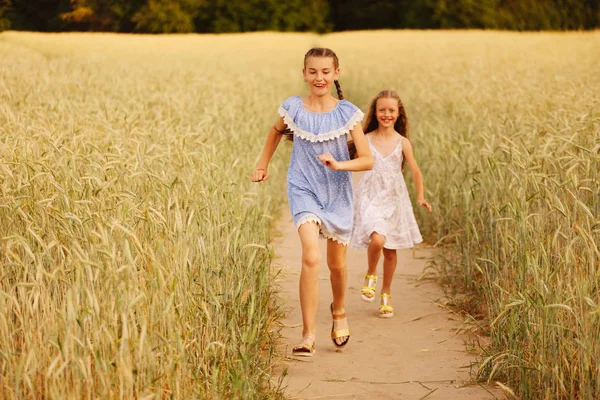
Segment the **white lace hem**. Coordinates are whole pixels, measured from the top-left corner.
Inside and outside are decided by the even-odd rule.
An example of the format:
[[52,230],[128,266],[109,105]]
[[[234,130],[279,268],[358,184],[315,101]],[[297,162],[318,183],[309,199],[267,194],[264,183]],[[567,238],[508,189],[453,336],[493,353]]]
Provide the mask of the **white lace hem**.
[[320,218],[313,214],[307,214],[300,219],[297,224],[297,228],[300,228],[300,226],[306,223],[311,222],[316,222],[319,227],[322,226],[322,222]]
[[359,109],[356,110],[352,116],[343,127],[321,134],[316,135],[298,128],[286,109],[280,106],[278,110],[279,115],[284,118],[284,122],[293,133],[303,139],[312,142],[322,142],[335,139],[350,132],[354,126],[364,118],[364,113]]
[[409,232],[401,237],[397,234],[388,235],[385,229],[378,228],[374,228],[367,230],[362,230],[359,232],[353,231],[350,243],[350,247],[361,250],[368,250],[370,243],[370,235],[375,232],[386,237],[383,248],[390,250],[397,250],[411,248],[418,244],[423,242],[423,239],[417,226],[409,228]]
[[313,222],[317,223],[319,227],[319,233],[321,238],[333,240],[343,245],[348,246],[350,240],[338,234],[329,231],[323,228],[322,222],[320,218],[313,214],[307,214],[300,219],[297,224],[297,228],[306,223]]
[[330,239],[339,243],[347,247],[350,241],[348,238],[346,238],[342,237],[342,236],[332,232],[326,231],[328,230],[321,229],[320,232],[320,236],[324,238],[325,239]]

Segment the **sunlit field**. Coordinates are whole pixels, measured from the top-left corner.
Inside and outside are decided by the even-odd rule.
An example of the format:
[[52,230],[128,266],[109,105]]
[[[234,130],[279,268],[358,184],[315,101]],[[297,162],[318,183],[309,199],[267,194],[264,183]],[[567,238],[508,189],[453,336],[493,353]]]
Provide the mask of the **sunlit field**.
[[281,100],[304,91],[301,73],[303,53],[314,45],[330,46],[339,54],[342,71],[340,79],[346,98],[364,109],[373,95],[383,88],[396,88],[406,105],[416,157],[424,173],[427,198],[436,208],[432,216],[419,212],[418,220],[425,237],[441,249],[432,266],[442,275],[445,288],[491,339],[481,358],[478,379],[502,382],[522,399],[600,398],[600,33],[398,32],[378,31],[326,35],[265,33],[234,35],[121,36],[110,34],[38,34],[7,32],[0,34],[0,398],[277,398],[283,396],[272,371],[278,361],[279,320],[283,311],[271,271],[273,222],[285,200],[285,177],[291,144],[282,142],[270,168],[272,179],[265,185],[250,184],[249,178]]

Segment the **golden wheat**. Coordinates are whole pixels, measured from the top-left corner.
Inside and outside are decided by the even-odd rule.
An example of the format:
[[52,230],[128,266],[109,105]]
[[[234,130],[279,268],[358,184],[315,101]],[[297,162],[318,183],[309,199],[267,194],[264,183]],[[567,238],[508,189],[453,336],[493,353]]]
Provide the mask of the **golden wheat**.
[[397,89],[407,107],[416,156],[424,173],[428,199],[434,203],[434,216],[419,215],[420,225],[430,240],[449,244],[452,253],[435,264],[455,288],[460,287],[487,324],[492,342],[479,368],[482,380],[499,381],[522,398],[595,398],[600,395],[599,348],[600,138],[600,33],[404,32],[378,31],[326,35],[286,34],[127,36],[108,34],[30,34],[7,32],[0,35],[0,389],[2,398],[249,398],[282,396],[279,388],[271,381],[279,310],[268,267],[271,257],[269,226],[282,200],[288,146],[282,145],[270,169],[274,180],[265,185],[250,185],[249,177],[278,104],[289,95],[302,93],[302,54],[313,45],[331,46],[340,56],[345,97],[364,108],[375,93],[384,88]]

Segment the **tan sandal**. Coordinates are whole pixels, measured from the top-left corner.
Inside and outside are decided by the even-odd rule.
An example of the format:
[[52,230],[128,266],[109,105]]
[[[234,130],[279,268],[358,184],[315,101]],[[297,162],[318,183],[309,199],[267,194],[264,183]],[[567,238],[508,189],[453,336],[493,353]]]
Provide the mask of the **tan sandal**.
[[299,345],[292,349],[292,355],[299,357],[311,357],[316,353],[315,344],[316,343],[315,339],[309,338],[304,338]]
[[[347,318],[345,313],[341,314],[333,314],[333,303],[331,303],[330,308],[333,320],[332,324],[331,337],[333,342],[336,347],[341,348],[345,346],[348,342],[350,337],[350,333],[349,328],[340,329],[338,330],[334,330],[335,326],[335,320],[339,320]],[[340,344],[338,344],[335,339],[343,338],[347,338]]]
[[387,293],[382,293],[381,296],[381,304],[379,308],[379,317],[384,318],[390,318],[394,316],[394,307],[389,304],[388,303],[389,299],[391,299],[391,295]]
[[362,287],[361,292],[361,297],[363,301],[369,302],[373,302],[375,298],[376,287],[377,279],[377,275],[365,275],[365,286]]

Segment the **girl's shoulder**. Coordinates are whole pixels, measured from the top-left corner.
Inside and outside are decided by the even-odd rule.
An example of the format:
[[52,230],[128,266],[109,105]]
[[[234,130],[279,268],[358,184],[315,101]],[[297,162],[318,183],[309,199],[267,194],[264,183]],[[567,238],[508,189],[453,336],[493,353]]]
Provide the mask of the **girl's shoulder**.
[[283,119],[288,128],[292,130],[294,134],[312,142],[320,142],[334,139],[344,134],[349,133],[354,126],[363,119],[364,115],[360,109],[350,102],[346,100],[339,100],[335,107],[331,111],[320,113],[316,113],[305,109],[303,105],[302,97],[298,96],[291,96],[284,101],[279,108],[278,112]]
[[407,138],[403,136],[401,136],[401,140],[400,141],[403,152],[407,151],[412,152],[412,142]]
[[281,107],[287,110],[296,109],[300,109],[305,111],[310,114],[321,115],[325,115],[337,111],[347,112],[349,111],[354,112],[358,111],[362,112],[358,107],[349,101],[345,99],[339,100],[335,108],[329,112],[319,113],[313,113],[310,111],[304,109],[303,104],[303,97],[296,95],[289,97],[282,102]]
[[356,109],[360,108],[358,107],[348,100],[344,99],[343,98],[340,102],[349,107],[355,108]]
[[302,103],[302,99],[301,96],[296,96],[291,96],[284,100],[281,106],[285,106],[289,107],[295,105],[301,104]]

